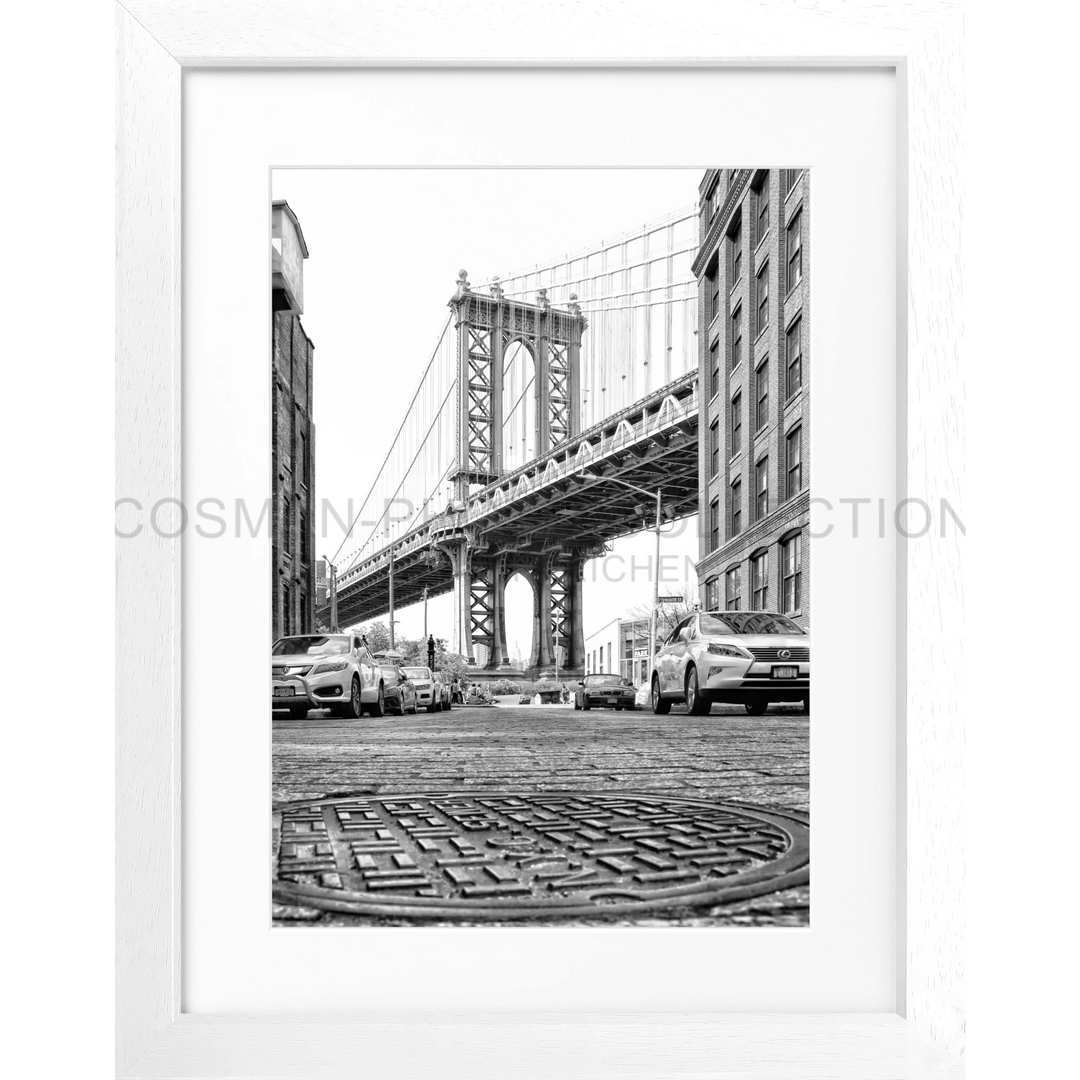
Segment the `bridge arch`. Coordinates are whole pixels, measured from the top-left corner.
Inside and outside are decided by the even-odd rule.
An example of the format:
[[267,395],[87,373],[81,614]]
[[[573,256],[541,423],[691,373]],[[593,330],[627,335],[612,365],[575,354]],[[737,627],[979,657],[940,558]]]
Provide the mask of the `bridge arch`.
[[507,658],[517,667],[528,668],[534,663],[536,645],[535,636],[537,607],[538,603],[537,584],[532,574],[524,569],[513,569],[505,582],[504,589],[503,615],[506,635]]

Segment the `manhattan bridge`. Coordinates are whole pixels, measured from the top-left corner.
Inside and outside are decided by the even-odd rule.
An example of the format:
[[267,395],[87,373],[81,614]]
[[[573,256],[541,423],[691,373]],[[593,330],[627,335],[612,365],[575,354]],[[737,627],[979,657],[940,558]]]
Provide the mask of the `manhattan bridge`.
[[586,561],[604,553],[613,540],[650,526],[656,505],[646,494],[661,489],[663,516],[672,521],[698,512],[697,283],[690,270],[698,242],[697,207],[690,206],[553,262],[474,286],[460,270],[446,321],[391,445],[350,527],[337,577],[337,622],[348,626],[442,593],[454,592],[451,649],[488,670],[508,666],[504,588],[519,573],[531,584],[534,602],[530,672],[556,665],[568,674],[584,669],[582,579]]

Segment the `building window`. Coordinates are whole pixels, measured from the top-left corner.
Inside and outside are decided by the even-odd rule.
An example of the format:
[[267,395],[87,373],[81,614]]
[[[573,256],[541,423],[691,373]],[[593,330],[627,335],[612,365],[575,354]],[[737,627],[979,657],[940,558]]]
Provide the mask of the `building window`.
[[719,175],[717,175],[707,197],[706,204],[707,223],[711,223],[720,207],[720,199],[721,187],[719,183]]
[[756,241],[759,245],[769,231],[769,181],[768,174],[766,174],[757,193],[757,226]]
[[736,308],[731,317],[731,371],[736,370],[742,359],[742,311],[741,305]]
[[801,593],[801,534],[796,534],[781,544],[782,572],[782,605],[784,614],[800,611]]
[[731,402],[730,407],[731,456],[733,456],[741,451],[742,443],[742,424],[741,393],[737,393]]
[[301,561],[306,564],[309,560],[309,546],[308,541],[307,518],[306,514],[301,511],[299,515],[299,545]]
[[786,394],[789,399],[801,386],[801,319],[798,319],[788,331],[786,336],[787,342]]
[[741,278],[743,249],[741,219],[735,226],[729,235],[731,255],[731,270],[730,287],[734,288]]
[[757,463],[756,468],[755,501],[755,520],[760,520],[768,514],[768,458],[766,457]]
[[706,309],[707,323],[711,324],[712,320],[717,316],[720,308],[719,258],[715,258],[706,270],[705,275],[707,302]]
[[284,500],[282,512],[283,522],[282,521],[283,533],[283,550],[285,554],[292,554],[292,503],[286,495]]
[[291,601],[291,592],[288,585],[282,585],[283,623],[283,636],[288,636],[292,634],[293,630],[293,625]]
[[720,389],[720,360],[719,339],[710,346],[710,397],[716,396]]
[[718,578],[714,577],[706,581],[705,598],[705,605],[708,610],[714,611],[719,608],[719,587]]
[[720,504],[719,499],[714,499],[710,505],[710,550],[715,550],[719,547],[720,539]]
[[789,169],[785,171],[785,198],[789,195],[794,188],[797,181],[802,171],[801,169]]
[[[300,483],[306,486],[308,478],[307,465],[307,446],[305,434],[301,429],[297,433],[297,455],[296,470]],[[303,420],[302,416],[298,414],[297,419],[298,425],[302,425]]]
[[788,292],[801,282],[802,274],[801,223],[801,211],[799,211],[792,220],[787,230],[787,286]]
[[762,611],[767,610],[768,599],[767,568],[768,552],[762,552],[751,559],[752,610]]
[[768,325],[769,319],[769,308],[768,304],[769,296],[768,262],[766,261],[757,275],[757,320],[756,333],[760,334]]
[[757,369],[755,373],[755,431],[759,430],[767,424],[769,418],[768,363],[766,359]]
[[730,487],[730,537],[733,538],[739,535],[742,529],[741,479],[734,480]]
[[735,566],[726,572],[725,577],[726,610],[739,610],[741,606],[741,566]]
[[711,476],[715,476],[719,474],[720,452],[720,443],[719,420],[717,419],[710,425],[710,446]]
[[790,433],[786,439],[786,497],[790,498],[801,489],[801,426]]

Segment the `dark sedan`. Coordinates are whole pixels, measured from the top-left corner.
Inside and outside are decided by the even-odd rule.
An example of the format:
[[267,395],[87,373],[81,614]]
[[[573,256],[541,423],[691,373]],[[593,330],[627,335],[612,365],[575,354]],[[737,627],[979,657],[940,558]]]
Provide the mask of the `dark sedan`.
[[586,676],[580,683],[575,693],[574,708],[588,710],[595,707],[604,707],[616,709],[636,710],[635,690],[631,682],[627,679],[615,674],[598,673]]

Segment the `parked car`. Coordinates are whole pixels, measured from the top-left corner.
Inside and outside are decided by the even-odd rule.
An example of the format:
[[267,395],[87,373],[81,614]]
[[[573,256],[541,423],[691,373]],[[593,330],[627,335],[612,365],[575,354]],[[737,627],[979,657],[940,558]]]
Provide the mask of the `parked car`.
[[805,711],[809,712],[810,660],[809,635],[784,615],[770,612],[723,611],[695,613],[679,622],[652,660],[651,694],[654,713],[667,714],[673,702],[686,702],[688,713],[706,715],[714,702],[743,704],[750,715],[762,715],[770,703],[802,701]]
[[302,719],[314,708],[330,708],[335,715],[357,719],[365,710],[374,716],[382,716],[385,705],[384,681],[381,669],[357,635],[347,634],[317,634],[283,637],[272,645],[272,709],[286,709],[293,719]]
[[441,702],[432,670],[425,666],[408,666],[403,669],[406,675],[415,688],[417,707],[425,707],[430,714],[441,710]]
[[587,676],[579,682],[574,699],[574,708],[578,710],[588,710],[595,707],[607,707],[619,710],[625,709],[632,710],[636,709],[635,690],[631,681],[617,674],[595,673]]
[[385,697],[388,711],[401,715],[405,713],[417,713],[416,691],[398,658],[379,651],[373,655],[383,674]]
[[439,703],[438,710],[448,710],[452,708],[452,699],[451,680],[444,672],[438,671],[434,671],[433,676],[436,689],[436,698]]

